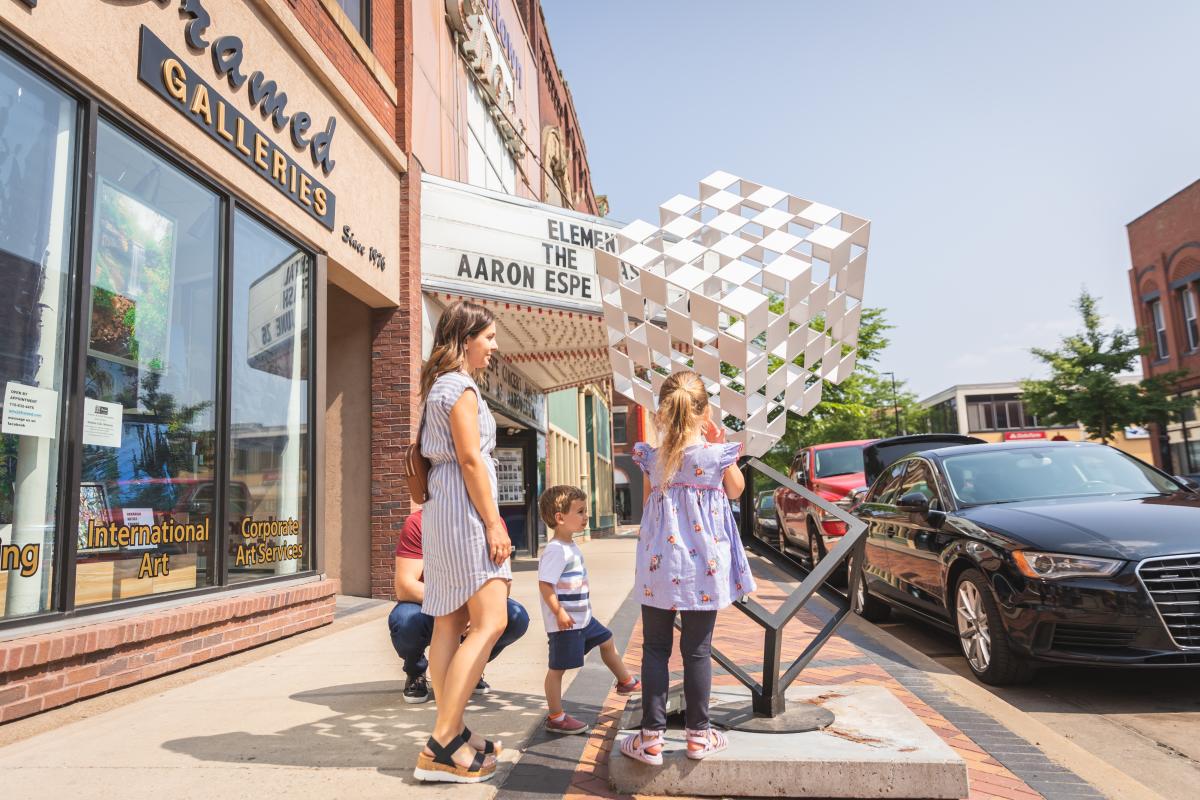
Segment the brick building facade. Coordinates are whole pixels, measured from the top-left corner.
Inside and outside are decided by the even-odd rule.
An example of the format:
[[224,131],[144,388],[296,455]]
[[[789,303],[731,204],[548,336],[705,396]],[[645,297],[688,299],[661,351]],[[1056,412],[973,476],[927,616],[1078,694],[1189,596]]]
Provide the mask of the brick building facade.
[[[1143,374],[1150,376],[1180,370],[1188,374],[1176,387],[1178,393],[1200,397],[1200,227],[1200,184],[1198,180],[1129,223],[1127,227],[1131,258],[1129,282],[1140,337],[1147,351],[1142,360]],[[1200,472],[1200,421],[1194,408],[1164,426],[1154,425],[1154,459],[1156,465],[1173,473],[1194,475]]]
[[330,623],[336,593],[372,594],[372,521],[407,511],[408,502],[391,466],[386,443],[409,437],[412,379],[419,364],[419,269],[416,257],[419,180],[409,173],[412,35],[409,3],[370,2],[370,19],[351,19],[340,0],[31,3],[0,2],[0,102],[8,111],[0,132],[4,152],[25,152],[20,171],[0,163],[0,279],[23,295],[22,305],[0,312],[0,380],[4,421],[0,442],[0,723]]
[[592,183],[585,142],[570,90],[555,57],[542,8],[539,0],[519,0],[518,8],[531,39],[532,52],[538,71],[538,105],[541,122],[540,136],[542,156],[541,197],[545,202],[570,208],[590,215],[607,216],[607,209],[600,210]]
[[[30,119],[0,130],[6,151],[23,150],[41,171],[21,185],[0,158],[0,238],[33,229],[27,249],[48,264],[0,246],[0,278],[43,312],[37,327],[26,312],[0,312],[0,383],[5,414],[0,443],[0,723],[327,624],[333,617],[335,593],[392,597],[395,537],[412,507],[398,456],[416,433],[422,348],[441,305],[463,295],[491,305],[500,319],[508,360],[486,386],[512,466],[523,460],[524,483],[500,510],[526,552],[536,552],[540,531],[531,507],[549,472],[590,487],[594,530],[612,528],[611,392],[598,301],[430,285],[425,265],[438,244],[421,237],[427,206],[449,197],[502,209],[540,254],[548,224],[568,237],[561,247],[561,292],[585,291],[592,242],[616,229],[599,217],[581,130],[537,2],[458,0],[268,0],[61,4],[0,2],[0,95],[18,86]],[[574,436],[546,422],[547,393],[572,393]],[[8,198],[18,188],[43,217],[13,215]],[[53,148],[29,131],[57,130]]]

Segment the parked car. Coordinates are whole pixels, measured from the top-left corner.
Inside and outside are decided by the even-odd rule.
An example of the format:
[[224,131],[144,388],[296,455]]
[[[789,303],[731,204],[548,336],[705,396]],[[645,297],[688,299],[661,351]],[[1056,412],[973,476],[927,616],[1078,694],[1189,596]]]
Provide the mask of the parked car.
[[[864,477],[863,448],[874,440],[861,440],[821,444],[802,448],[795,454],[789,472],[790,477],[819,496],[843,507],[849,507],[851,491],[867,484]],[[782,552],[796,551],[812,566],[816,565],[846,532],[846,525],[843,521],[827,516],[821,508],[786,487],[775,489],[775,505],[778,516],[779,539],[777,545]]]
[[879,621],[894,607],[906,609],[956,633],[971,670],[985,683],[1002,684],[1024,681],[1041,662],[1162,666],[1200,664],[1200,496],[1179,480],[1113,448],[1091,443],[1012,442],[955,446],[911,452],[887,466],[871,486],[855,513],[867,523],[868,544],[863,562],[850,564],[862,576],[851,605],[864,617]]
[[756,498],[753,530],[756,537],[772,546],[777,546],[779,539],[779,523],[776,512],[774,491],[767,490],[758,493]]

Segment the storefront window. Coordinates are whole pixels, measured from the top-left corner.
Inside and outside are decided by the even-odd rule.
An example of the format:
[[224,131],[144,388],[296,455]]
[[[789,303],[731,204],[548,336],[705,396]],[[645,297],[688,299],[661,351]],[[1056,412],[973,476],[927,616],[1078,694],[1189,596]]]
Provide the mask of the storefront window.
[[77,103],[4,55],[0,54],[0,277],[5,299],[0,321],[0,386],[3,422],[0,431],[0,620],[33,614],[50,609],[56,523],[60,443],[59,428],[68,309],[69,264],[74,204]]
[[88,325],[75,606],[204,586],[209,577],[212,549],[217,320],[217,278],[220,265],[220,197],[106,122],[99,125],[90,276],[91,294],[85,312]]
[[232,345],[231,473],[228,495],[228,576],[231,583],[301,571],[311,564],[308,544],[308,380],[311,255],[240,211],[234,226]]

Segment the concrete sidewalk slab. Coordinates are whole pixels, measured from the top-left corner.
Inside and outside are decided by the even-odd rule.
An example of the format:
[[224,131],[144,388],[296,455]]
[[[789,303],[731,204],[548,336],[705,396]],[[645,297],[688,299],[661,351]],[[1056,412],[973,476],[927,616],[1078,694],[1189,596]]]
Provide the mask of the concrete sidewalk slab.
[[[762,797],[867,798],[960,798],[968,795],[967,764],[885,688],[878,686],[801,686],[787,691],[788,703],[818,703],[835,714],[835,724],[824,730],[788,734],[729,732],[729,748],[702,761],[688,760],[683,730],[667,730],[663,767],[653,767],[614,753],[609,765],[609,776],[617,791],[632,794]],[[714,708],[724,705],[743,706],[749,701],[750,691],[740,688],[714,691],[710,702]]]
[[[436,711],[434,703],[407,705],[402,701],[403,673],[385,626],[391,603],[375,604],[354,611],[361,623],[325,636],[319,630],[296,638],[304,643],[265,658],[170,689],[0,748],[3,797],[174,798],[232,798],[289,795],[326,798],[393,798],[419,791],[411,773],[418,751],[430,733]],[[507,744],[501,769],[491,783],[475,785],[420,785],[420,794],[427,797],[491,798],[519,755],[519,750],[544,720],[543,682],[546,666],[546,640],[537,603],[536,561],[515,562],[512,595],[530,611],[530,632],[511,646],[485,671],[494,692],[474,698],[467,715],[471,728]],[[599,539],[585,545],[597,618],[607,622],[629,593],[634,540]]]

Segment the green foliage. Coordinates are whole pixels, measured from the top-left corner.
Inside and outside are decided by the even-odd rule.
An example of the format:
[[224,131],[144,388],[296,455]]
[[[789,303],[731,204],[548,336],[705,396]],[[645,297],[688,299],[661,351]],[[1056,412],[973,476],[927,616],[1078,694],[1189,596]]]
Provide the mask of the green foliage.
[[1059,349],[1032,348],[1030,352],[1050,368],[1050,377],[1045,380],[1027,380],[1022,383],[1025,410],[1036,415],[1043,424],[1061,426],[1083,425],[1089,436],[1107,443],[1116,431],[1130,425],[1144,425],[1165,420],[1191,403],[1171,396],[1171,388],[1185,373],[1173,372],[1135,382],[1120,382],[1117,376],[1130,372],[1146,349],[1139,345],[1136,331],[1127,331],[1118,326],[1110,331],[1102,331],[1098,300],[1083,289],[1075,305],[1082,318],[1083,329],[1062,339]]
[[[894,395],[891,375],[880,375],[876,368],[879,355],[890,343],[886,333],[894,327],[887,322],[883,308],[864,308],[859,331],[858,350],[855,370],[840,384],[824,383],[821,402],[805,417],[789,412],[786,433],[763,460],[785,472],[797,448],[820,443],[888,437],[896,434],[897,424],[895,409],[899,409],[899,427],[901,431],[923,430],[927,411],[918,405],[916,395],[905,390],[903,381],[896,381]],[[813,322],[814,329],[823,330],[823,319]]]

